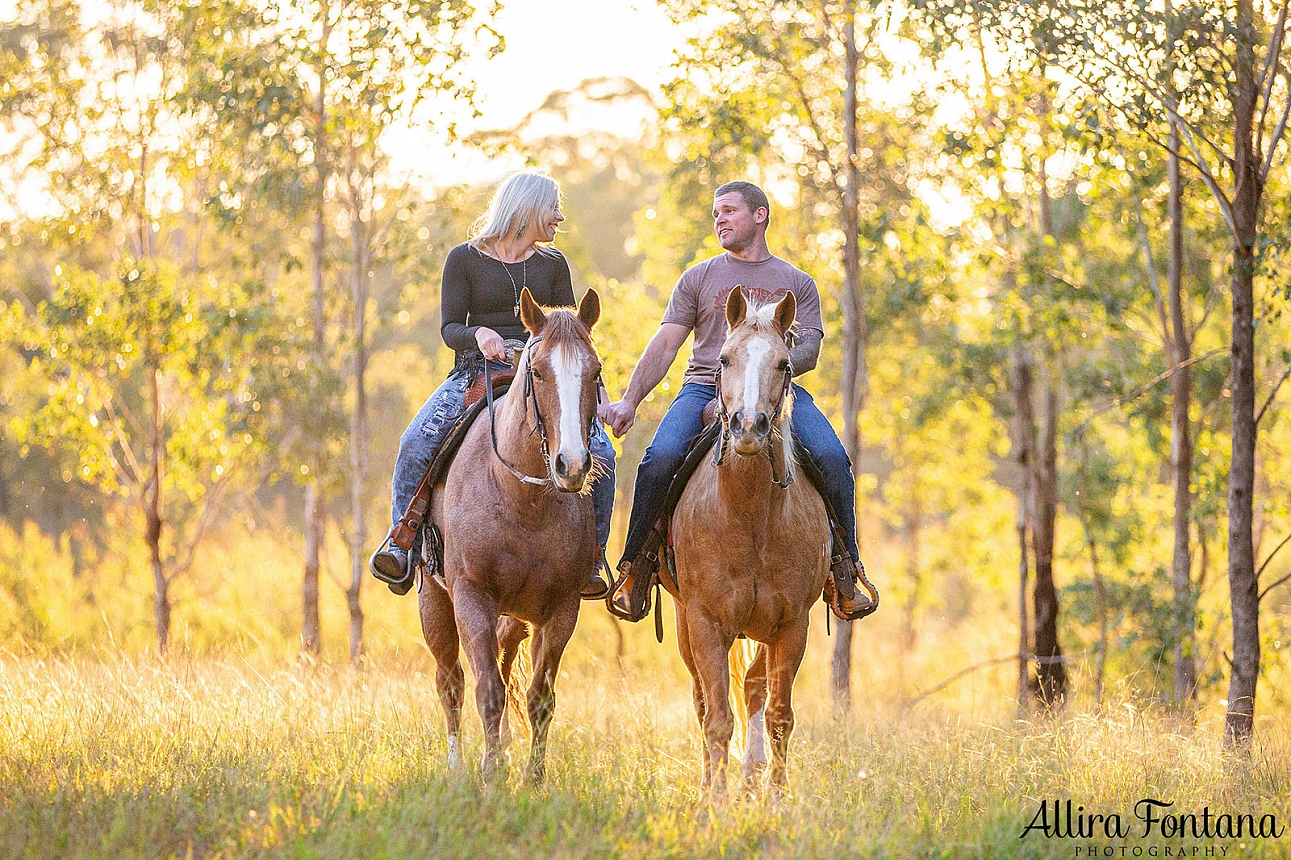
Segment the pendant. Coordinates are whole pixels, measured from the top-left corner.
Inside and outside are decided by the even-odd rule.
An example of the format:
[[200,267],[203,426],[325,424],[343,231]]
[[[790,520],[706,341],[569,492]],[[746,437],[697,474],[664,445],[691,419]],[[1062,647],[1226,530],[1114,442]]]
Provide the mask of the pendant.
[[519,318],[520,314],[520,303],[517,301],[514,306],[513,313],[516,318]]

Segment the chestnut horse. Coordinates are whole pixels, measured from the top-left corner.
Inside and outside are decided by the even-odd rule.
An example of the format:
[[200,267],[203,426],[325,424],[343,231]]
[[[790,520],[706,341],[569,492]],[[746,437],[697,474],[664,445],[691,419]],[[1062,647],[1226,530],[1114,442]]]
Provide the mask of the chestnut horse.
[[440,490],[434,495],[434,516],[444,540],[444,587],[428,581],[419,594],[422,632],[436,662],[436,684],[447,722],[449,767],[461,767],[459,741],[464,684],[458,644],[464,647],[473,672],[485,743],[481,772],[487,778],[503,763],[500,730],[506,706],[506,686],[513,656],[532,624],[532,681],[526,696],[532,739],[527,775],[534,783],[544,780],[547,735],[555,705],[554,685],[563,653],[578,621],[581,587],[589,580],[598,554],[590,492],[593,461],[588,448],[601,364],[589,333],[601,314],[597,292],[588,290],[577,310],[542,310],[526,288],[520,296],[520,316],[532,336],[518,359],[516,377],[508,393],[497,401],[494,416],[481,416],[467,433]]
[[671,519],[676,573],[676,618],[680,653],[693,678],[693,696],[705,747],[702,785],[719,798],[725,794],[727,758],[735,721],[729,700],[731,647],[740,634],[759,643],[743,685],[750,729],[743,774],[752,790],[765,762],[763,725],[771,748],[770,782],[776,797],[787,787],[787,748],[794,724],[792,686],[806,649],[810,609],[821,596],[830,563],[830,534],[824,501],[808,480],[797,480],[790,430],[792,391],[786,335],[796,315],[796,298],[789,292],[777,305],[750,306],[738,287],[729,294],[726,309],[729,331],[719,359],[716,411],[724,426],[714,454],[697,467]]

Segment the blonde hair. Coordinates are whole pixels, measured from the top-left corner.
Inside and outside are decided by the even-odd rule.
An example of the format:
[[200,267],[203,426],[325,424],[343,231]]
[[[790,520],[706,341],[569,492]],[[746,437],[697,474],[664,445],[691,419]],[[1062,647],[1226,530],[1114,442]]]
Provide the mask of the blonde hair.
[[533,221],[545,212],[554,209],[560,204],[561,196],[559,185],[550,175],[542,171],[521,171],[512,174],[502,181],[493,192],[486,212],[471,225],[469,244],[478,250],[481,242],[519,238]]

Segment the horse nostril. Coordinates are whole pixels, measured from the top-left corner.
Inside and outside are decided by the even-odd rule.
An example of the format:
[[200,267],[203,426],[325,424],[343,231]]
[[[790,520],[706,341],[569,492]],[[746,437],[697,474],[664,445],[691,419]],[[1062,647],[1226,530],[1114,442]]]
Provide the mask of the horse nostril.
[[591,472],[593,466],[592,459],[590,452],[584,454],[582,459],[581,470],[583,474],[587,474]]
[[562,453],[557,453],[556,455],[554,464],[556,473],[562,475],[567,473],[568,471],[566,459]]
[[731,415],[729,420],[731,431],[739,435],[742,431],[743,419],[743,410],[735,412]]
[[759,412],[756,416],[753,427],[755,434],[759,437],[764,437],[770,432],[770,420],[766,414]]

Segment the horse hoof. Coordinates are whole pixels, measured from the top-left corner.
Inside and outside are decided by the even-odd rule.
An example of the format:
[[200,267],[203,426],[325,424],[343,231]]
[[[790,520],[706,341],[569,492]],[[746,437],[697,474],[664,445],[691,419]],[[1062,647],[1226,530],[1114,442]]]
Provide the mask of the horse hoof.
[[491,755],[487,751],[482,756],[480,768],[481,779],[485,782],[491,784],[502,784],[506,782],[508,776],[510,760],[508,753],[502,752]]

